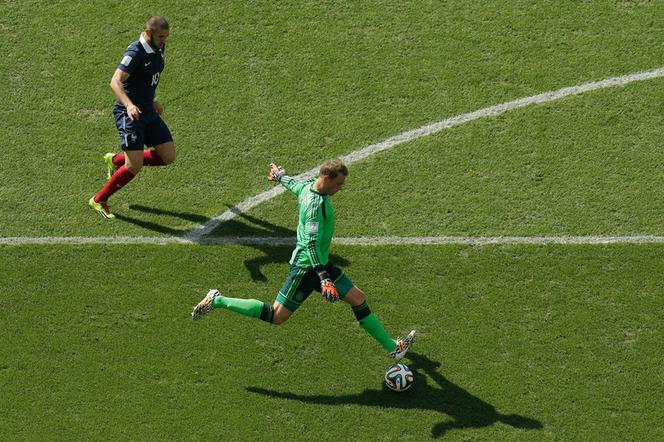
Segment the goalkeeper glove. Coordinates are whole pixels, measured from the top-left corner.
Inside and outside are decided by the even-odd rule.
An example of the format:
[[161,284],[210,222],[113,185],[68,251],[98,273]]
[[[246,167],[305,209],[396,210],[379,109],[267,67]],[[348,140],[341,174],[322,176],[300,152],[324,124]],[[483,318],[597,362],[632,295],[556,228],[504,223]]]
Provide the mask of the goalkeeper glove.
[[327,301],[331,302],[335,302],[339,300],[339,294],[336,288],[327,271],[324,268],[320,269],[315,269],[319,277],[321,285],[321,294]]
[[268,176],[268,180],[270,181],[274,181],[278,182],[280,181],[282,177],[286,175],[286,172],[284,168],[275,164],[270,164],[271,168],[269,173]]

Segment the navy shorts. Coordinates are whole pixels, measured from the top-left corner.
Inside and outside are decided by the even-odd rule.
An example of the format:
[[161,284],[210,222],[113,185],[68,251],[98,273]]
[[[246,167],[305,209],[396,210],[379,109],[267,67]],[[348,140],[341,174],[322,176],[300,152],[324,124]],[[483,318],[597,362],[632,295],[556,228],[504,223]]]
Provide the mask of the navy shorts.
[[153,147],[167,142],[172,141],[172,136],[168,128],[157,112],[141,113],[139,120],[131,120],[128,115],[125,108],[120,109],[116,108],[114,111],[115,122],[118,129],[121,141],[121,149],[130,151],[143,150],[144,146]]

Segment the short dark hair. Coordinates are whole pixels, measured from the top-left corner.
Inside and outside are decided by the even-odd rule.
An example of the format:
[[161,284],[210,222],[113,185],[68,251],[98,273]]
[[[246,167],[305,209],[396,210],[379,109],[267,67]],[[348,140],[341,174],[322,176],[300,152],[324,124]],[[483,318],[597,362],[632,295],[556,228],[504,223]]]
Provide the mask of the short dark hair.
[[161,29],[169,29],[169,25],[166,19],[162,16],[152,16],[147,20],[145,29],[155,32]]
[[326,176],[333,179],[340,175],[348,176],[349,172],[347,167],[340,159],[337,159],[326,162],[320,167],[319,174],[321,176]]

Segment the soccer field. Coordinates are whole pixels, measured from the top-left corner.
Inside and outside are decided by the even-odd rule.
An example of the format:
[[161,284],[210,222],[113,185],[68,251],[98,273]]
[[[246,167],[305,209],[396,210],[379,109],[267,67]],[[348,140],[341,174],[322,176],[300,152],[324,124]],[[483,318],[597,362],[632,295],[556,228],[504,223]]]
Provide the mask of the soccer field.
[[[1,159],[0,164],[0,440],[644,440],[664,440],[664,263],[664,177],[661,129],[664,125],[663,2],[387,2],[176,2],[138,3],[3,1],[0,22]],[[266,180],[269,162],[281,163],[293,174],[305,173],[336,156],[348,159],[350,171],[345,190],[334,197],[337,227],[333,258],[367,294],[369,304],[392,335],[418,329],[418,340],[405,360],[416,376],[413,388],[398,395],[382,385],[382,377],[391,360],[359,326],[347,305],[331,305],[313,295],[289,322],[279,327],[218,310],[199,322],[190,321],[191,307],[213,286],[232,296],[271,302],[286,276],[297,214],[295,197],[274,192]],[[118,150],[109,81],[126,45],[137,38],[147,17],[158,12],[171,21],[165,69],[158,92],[179,153],[176,164],[146,169],[109,201],[118,219],[102,221],[85,203],[105,182],[104,153]]]

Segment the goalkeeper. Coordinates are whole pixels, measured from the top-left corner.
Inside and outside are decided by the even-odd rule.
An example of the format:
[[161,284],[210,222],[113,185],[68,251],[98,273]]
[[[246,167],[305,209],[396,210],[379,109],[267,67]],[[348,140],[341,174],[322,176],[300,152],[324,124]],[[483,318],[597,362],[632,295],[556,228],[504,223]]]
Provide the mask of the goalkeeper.
[[364,293],[354,285],[344,272],[328,260],[334,228],[334,212],[329,198],[342,189],[349,171],[341,160],[334,160],[321,165],[318,177],[303,181],[288,176],[282,167],[272,164],[268,177],[270,181],[278,182],[297,196],[299,204],[299,221],[297,231],[297,244],[290,261],[290,273],[272,305],[253,299],[230,298],[213,289],[195,306],[191,315],[195,321],[216,308],[222,308],[278,325],[286,322],[314,290],[319,291],[325,300],[332,302],[342,300],[350,305],[359,324],[395,359],[401,359],[406,353],[414,340],[415,330],[411,331],[406,338],[392,339],[379,320],[368,307]]

